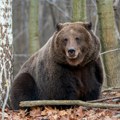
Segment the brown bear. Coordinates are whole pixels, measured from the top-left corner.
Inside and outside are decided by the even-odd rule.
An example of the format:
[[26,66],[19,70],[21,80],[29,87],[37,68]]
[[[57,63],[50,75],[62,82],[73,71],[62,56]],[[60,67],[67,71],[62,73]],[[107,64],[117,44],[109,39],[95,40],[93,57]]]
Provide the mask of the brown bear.
[[70,22],[66,23],[61,23],[57,25],[57,29],[53,35],[43,47],[31,57],[26,61],[15,78],[11,90],[11,104],[13,109],[19,109],[19,102],[21,101],[34,100],[84,100],[82,101],[94,100],[98,98],[100,93],[102,82],[103,84],[103,73],[102,66],[99,54],[100,52],[100,42],[97,36],[92,32],[91,27],[92,27],[91,23],[81,22],[75,22],[73,23]]

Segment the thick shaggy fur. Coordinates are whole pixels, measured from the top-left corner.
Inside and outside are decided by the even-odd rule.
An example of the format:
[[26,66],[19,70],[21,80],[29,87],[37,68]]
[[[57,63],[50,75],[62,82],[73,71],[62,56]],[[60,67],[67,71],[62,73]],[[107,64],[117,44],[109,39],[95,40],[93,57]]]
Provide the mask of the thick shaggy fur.
[[[100,50],[100,44],[99,39],[95,36],[91,30],[91,24],[87,23],[77,22],[73,23],[69,23],[59,24],[56,31],[53,35],[43,47],[31,57],[26,61],[15,78],[11,90],[11,104],[13,109],[19,109],[19,103],[20,101],[29,100],[82,100],[86,101],[89,100],[94,100],[98,98],[100,93],[101,87],[103,80],[103,74],[101,62],[99,54]],[[76,50],[74,55],[69,54],[68,50],[72,48],[72,49]]]

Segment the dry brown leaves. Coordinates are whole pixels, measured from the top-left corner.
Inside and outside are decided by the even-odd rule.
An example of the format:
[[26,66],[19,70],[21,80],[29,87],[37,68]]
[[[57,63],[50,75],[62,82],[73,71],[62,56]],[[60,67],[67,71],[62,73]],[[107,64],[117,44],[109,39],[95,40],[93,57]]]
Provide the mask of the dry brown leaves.
[[[44,109],[40,107],[38,107],[30,108],[32,109],[28,112],[24,110],[14,111],[7,109],[5,109],[5,113],[4,114],[5,120],[120,120],[120,109],[105,109],[91,108],[87,108],[80,106],[78,107],[76,107],[68,109],[64,109],[60,110],[55,108],[49,107],[44,107]],[[109,97],[120,96],[120,91],[118,90],[116,91],[107,91],[103,92],[103,97],[101,98]],[[120,101],[116,99],[110,99],[106,101],[103,102],[109,103],[120,104]],[[2,116],[3,114],[0,109],[0,120],[2,119]]]
[[119,120],[119,118],[117,118],[117,114],[120,114],[120,112],[117,110],[100,109],[94,109],[96,108],[89,109],[81,107],[78,107],[70,109],[62,110],[54,109],[50,107],[45,107],[44,111],[43,109],[42,111],[40,107],[36,107],[38,108],[32,108],[32,109],[29,113],[24,111],[25,110],[20,110],[17,112],[16,112],[9,110],[6,109],[5,114],[5,120]]

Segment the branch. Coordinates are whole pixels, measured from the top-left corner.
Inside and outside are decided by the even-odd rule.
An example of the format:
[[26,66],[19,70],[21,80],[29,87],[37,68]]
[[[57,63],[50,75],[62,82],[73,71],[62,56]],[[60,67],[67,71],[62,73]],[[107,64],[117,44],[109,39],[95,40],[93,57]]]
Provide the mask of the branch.
[[100,55],[101,55],[112,52],[117,51],[119,51],[120,49],[120,48],[115,48],[117,49],[110,50],[100,53]]
[[105,92],[112,91],[116,90],[114,91],[119,90],[120,90],[120,87],[110,87],[101,91],[103,92],[101,93]]
[[54,14],[53,6],[50,5],[52,4],[49,4],[51,13],[51,15],[54,27],[57,27],[55,25],[57,24],[56,20],[56,16]]
[[[98,18],[98,14],[96,14],[96,19],[95,23],[94,32],[96,35],[97,30]],[[97,12],[97,7],[95,1],[93,0],[92,1],[95,7],[95,8]]]
[[7,91],[4,102],[2,108],[2,120],[4,120],[5,116],[5,112],[3,111],[5,111],[5,107],[6,107],[9,96],[10,84],[10,80],[6,80],[7,87]]
[[118,6],[119,2],[119,0],[114,0],[113,6],[114,10],[116,10]]
[[18,33],[17,34],[14,38],[14,41],[19,40],[17,39],[21,37],[20,36],[24,35],[22,34],[28,31],[28,28],[24,28],[26,29],[23,29]]
[[108,100],[116,99],[120,99],[120,97],[116,96],[117,97],[112,97],[104,98],[96,100],[88,101],[91,103],[102,102]]
[[14,57],[30,57],[30,54],[13,54]]
[[70,20],[72,20],[72,18],[68,15],[65,13],[66,12],[62,10],[62,9],[52,2],[48,0],[45,0],[51,5],[52,5],[59,11],[66,17]]
[[100,103],[95,103],[85,102],[78,100],[38,100],[36,101],[21,101],[20,103],[20,107],[32,107],[36,106],[49,105],[78,105],[86,107],[101,108],[119,108],[120,110],[120,105],[116,104],[112,104]]
[[118,40],[120,40],[120,35],[117,24],[115,21],[115,30],[117,37]]

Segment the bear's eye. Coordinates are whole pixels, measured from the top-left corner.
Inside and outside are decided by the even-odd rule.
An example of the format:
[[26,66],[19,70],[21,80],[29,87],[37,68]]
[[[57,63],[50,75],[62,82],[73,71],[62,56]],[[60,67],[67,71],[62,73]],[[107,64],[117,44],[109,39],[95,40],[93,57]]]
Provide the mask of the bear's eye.
[[80,40],[80,39],[81,38],[77,37],[75,38],[78,43]]
[[69,40],[66,38],[64,38],[64,42],[67,42]]

